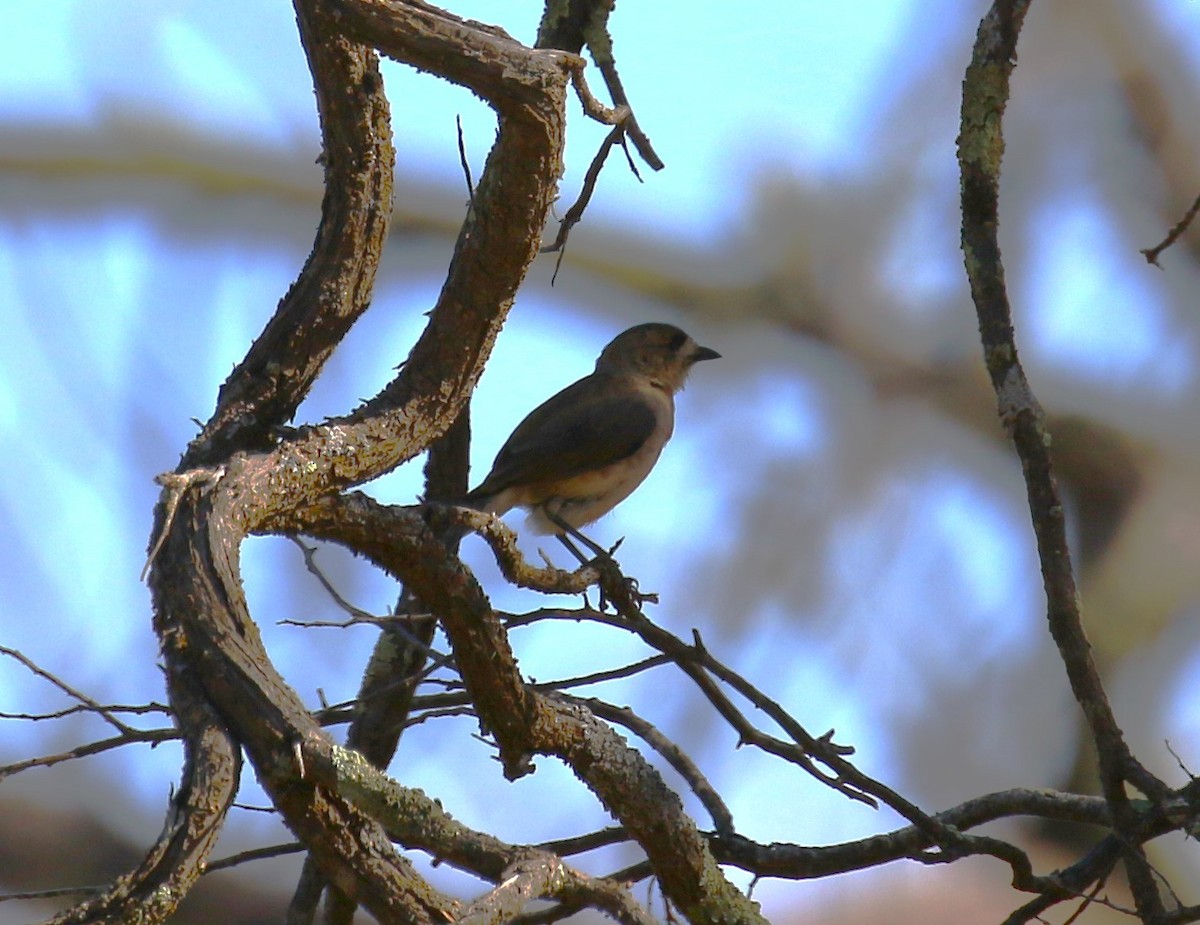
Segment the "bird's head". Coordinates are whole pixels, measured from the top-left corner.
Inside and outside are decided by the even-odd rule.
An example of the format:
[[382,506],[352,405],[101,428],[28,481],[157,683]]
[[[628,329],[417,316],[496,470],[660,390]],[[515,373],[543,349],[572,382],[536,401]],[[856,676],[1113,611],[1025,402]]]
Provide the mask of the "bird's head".
[[653,384],[674,393],[681,389],[692,366],[699,361],[719,358],[720,354],[709,348],[700,346],[686,333],[673,325],[662,323],[647,323],[632,327],[621,333],[605,347],[597,361],[596,370],[602,372],[639,375],[649,379]]

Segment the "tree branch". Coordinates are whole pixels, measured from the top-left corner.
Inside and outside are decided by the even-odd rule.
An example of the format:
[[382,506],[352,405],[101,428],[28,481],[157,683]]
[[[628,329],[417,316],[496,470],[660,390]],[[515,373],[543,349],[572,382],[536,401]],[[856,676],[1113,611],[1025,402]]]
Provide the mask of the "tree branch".
[[1123,786],[1127,780],[1158,799],[1167,796],[1167,788],[1140,765],[1131,753],[1109,705],[1081,620],[1079,597],[1068,549],[1064,506],[1053,474],[1044,414],[1028,382],[1018,356],[997,236],[1000,170],[1004,148],[1003,115],[1010,93],[1010,77],[1016,61],[1016,43],[1030,0],[997,0],[981,22],[964,82],[958,150],[961,176],[962,249],[978,320],[985,361],[998,401],[1000,418],[1009,432],[1022,465],[1047,599],[1049,628],[1063,661],[1074,696],[1082,708],[1098,754],[1102,789],[1112,809],[1116,831],[1125,841],[1126,861],[1140,917],[1150,923],[1165,914],[1154,876],[1134,835],[1136,820]]
[[306,766],[311,774],[320,777],[324,785],[339,792],[382,823],[391,838],[408,847],[425,851],[438,859],[499,885],[497,889],[472,903],[459,912],[458,921],[507,921],[531,899],[542,897],[578,902],[609,912],[620,921],[638,925],[649,925],[652,921],[624,890],[574,871],[552,853],[529,846],[510,845],[490,834],[473,830],[452,818],[438,803],[419,790],[403,787],[364,760],[357,751],[335,747],[329,749],[326,740],[316,740],[306,752]]
[[181,677],[175,686],[174,707],[183,739],[185,759],[180,788],[172,801],[163,831],[138,868],[118,879],[106,892],[69,908],[50,921],[56,925],[71,923],[108,923],[120,925],[133,921],[150,924],[166,921],[203,872],[207,860],[221,833],[222,823],[236,796],[241,763],[238,748],[192,678]]
[[186,451],[190,468],[215,464],[237,449],[270,447],[273,428],[290,420],[334,349],[370,303],[375,274],[391,220],[394,162],[389,109],[375,52],[341,36],[326,4],[316,0],[295,0],[300,37],[312,72],[322,135],[322,161],[325,171],[321,216],[313,249],[299,276],[252,347],[221,388],[215,413]]
[[677,796],[639,753],[580,705],[560,703],[524,684],[503,628],[471,573],[446,550],[431,528],[415,530],[411,511],[389,509],[360,494],[327,498],[298,512],[290,528],[346,544],[405,582],[437,616],[453,647],[459,669],[484,729],[495,736],[506,776],[512,779],[530,772],[533,754],[555,755],[569,765],[647,853],[666,895],[690,921],[762,922],[756,906],[727,881]]
[[[360,4],[297,0],[298,15],[321,105],[329,181],[353,193],[328,192],[317,247],[275,319],[222,392],[217,413],[185,457],[179,471],[228,459],[224,476],[205,491],[188,490],[169,526],[160,507],[155,536],[164,540],[149,576],[169,678],[192,672],[243,744],[283,818],[312,852],[327,879],[382,919],[404,914],[414,922],[440,921],[453,904],[430,889],[390,847],[382,832],[345,803],[297,781],[292,746],[320,729],[270,664],[241,594],[238,563],[239,544],[250,530],[288,508],[387,471],[421,451],[457,418],[537,247],[560,169],[567,77],[560,55],[533,52],[482,27],[463,23],[420,3]],[[327,352],[368,304],[390,205],[391,150],[374,55],[339,35],[362,21],[352,14],[363,9],[379,14],[370,36],[391,55],[468,83],[495,102],[501,117],[499,135],[458,242],[447,279],[427,328],[398,379],[351,417],[301,431],[267,453],[226,457],[232,449],[261,447],[268,432],[294,411]],[[482,68],[470,52],[482,48],[495,51]],[[319,329],[315,341],[287,333]],[[255,379],[270,369],[266,387]]]

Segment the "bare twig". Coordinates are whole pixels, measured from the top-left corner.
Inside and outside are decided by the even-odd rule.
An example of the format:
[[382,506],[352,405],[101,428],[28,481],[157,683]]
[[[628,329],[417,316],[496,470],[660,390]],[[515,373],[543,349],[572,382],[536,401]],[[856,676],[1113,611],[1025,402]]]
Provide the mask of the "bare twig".
[[261,806],[235,801],[233,804],[233,808],[248,812],[274,815],[278,812],[274,806]]
[[346,629],[353,626],[364,625],[374,626],[378,628],[397,622],[397,618],[390,616],[379,616],[368,614],[361,616],[350,616],[341,620],[304,620],[289,618],[284,618],[277,621],[275,625],[309,629],[318,628]]
[[241,852],[213,861],[206,865],[205,874],[209,874],[259,860],[268,859],[301,853],[305,850],[304,845],[294,842],[270,846],[266,846]]
[[1182,218],[1170,230],[1165,239],[1153,247],[1141,250],[1148,263],[1161,268],[1157,258],[1163,251],[1174,244],[1190,226],[1200,209],[1200,196],[1197,196]]
[[65,887],[42,890],[17,892],[0,894],[0,902],[51,899],[76,895],[100,895],[104,890],[105,886],[81,886],[79,887]]
[[[349,615],[346,620],[334,621],[282,619],[277,624],[306,628],[336,628],[341,629],[356,625],[370,625],[384,628],[404,640],[406,644],[422,651],[429,660],[429,664],[423,669],[425,674],[453,663],[452,656],[437,651],[425,639],[425,634],[432,638],[433,615],[426,613],[408,613],[378,616],[357,608],[342,597],[315,562],[316,547],[307,546],[297,536],[288,536],[302,551],[308,571],[315,576],[336,604]],[[414,624],[429,624],[430,628],[416,632],[410,627]],[[396,683],[415,683],[420,678],[407,677]],[[356,702],[364,702],[361,696]]]
[[120,720],[111,708],[104,706],[67,683],[48,670],[40,666],[18,650],[0,644],[0,654],[16,660],[32,673],[50,683],[68,696],[77,701],[81,708],[99,716],[120,733],[127,736],[137,736],[139,731]]
[[560,839],[539,843],[535,847],[562,857],[570,856],[629,841],[629,836],[624,828],[619,826],[604,829],[572,838]]
[[[832,745],[832,732],[819,738],[811,736],[787,712],[740,677],[711,658],[694,630],[695,644],[689,647],[648,620],[640,610],[628,582],[611,561],[601,565],[601,586],[625,623],[654,647],[677,656],[676,661],[744,740],[801,766],[819,780],[850,797],[874,805],[874,800],[881,800],[921,830],[940,851],[937,855],[919,854],[913,857],[926,863],[944,863],[968,854],[986,854],[1002,860],[1012,869],[1014,883],[1023,889],[1052,888],[1054,884],[1034,877],[1030,860],[1019,848],[995,838],[965,834],[926,813],[895,791],[858,770],[843,757],[848,750]],[[715,685],[705,669],[711,665],[719,668],[724,680],[736,679],[738,691],[775,721],[797,741],[794,745],[769,737],[750,724]],[[833,771],[833,775],[824,772],[813,763],[814,757]]]
[[[694,681],[717,711],[737,732],[742,744],[751,744],[788,761],[798,764],[818,780],[852,799],[874,806],[875,800],[839,776],[823,771],[813,761],[814,755],[824,762],[853,752],[852,748],[834,744],[829,735],[819,737],[811,735],[780,706],[718,661],[700,644],[690,646],[649,620],[636,606],[625,589],[618,592],[618,614],[612,615],[596,610],[566,611],[562,616],[569,619],[586,619],[637,633],[643,641],[675,662]],[[710,671],[733,685],[757,708],[763,711],[793,737],[793,743],[766,734],[753,725],[709,676]],[[628,588],[625,579],[619,575],[605,583],[615,589]],[[855,772],[847,765],[841,769]]]
[[673,662],[667,655],[657,655],[618,668],[593,672],[585,675],[549,682],[539,682],[533,686],[538,690],[553,691],[563,691],[574,688],[630,678],[649,670]]
[[561,253],[565,245],[571,229],[579,222],[591,199],[601,170],[613,145],[622,139],[625,129],[624,124],[617,124],[601,144],[586,173],[579,196],[561,220],[559,230],[554,242],[541,248],[543,253],[560,252],[560,257],[555,270],[561,263]]
[[332,600],[354,620],[364,622],[375,622],[381,618],[352,604],[341,595],[316,562],[317,547],[307,545],[297,536],[287,537],[301,550],[307,571],[315,577]]
[[102,753],[133,744],[156,744],[181,739],[181,734],[176,728],[141,730],[131,729],[127,732],[105,739],[79,745],[59,753],[26,759],[0,766],[0,780],[35,767],[49,767],[67,761],[74,760]]
[[628,166],[639,182],[644,182],[625,144],[626,134],[634,123],[632,109],[624,102],[613,108],[607,107],[592,94],[584,76],[583,63],[581,59],[571,70],[572,83],[587,115],[595,120],[613,127],[600,146],[587,171],[578,197],[562,219],[554,242],[541,248],[543,253],[559,252],[551,282],[555,282],[565,251],[565,246],[571,230],[581,219],[592,197],[601,170],[613,145],[619,142],[626,154]]
[[[0,711],[0,719],[23,720],[38,722],[61,719],[80,714],[97,712],[92,707],[84,704],[77,704],[60,710],[37,713]],[[154,702],[139,705],[113,704],[103,705],[102,709],[109,713],[127,713],[133,715],[143,715],[153,713],[170,716],[172,711],[168,706]]]
[[457,141],[460,164],[463,172],[468,195],[469,208],[474,208],[474,184],[471,173],[470,165],[466,153],[461,116],[456,114]]

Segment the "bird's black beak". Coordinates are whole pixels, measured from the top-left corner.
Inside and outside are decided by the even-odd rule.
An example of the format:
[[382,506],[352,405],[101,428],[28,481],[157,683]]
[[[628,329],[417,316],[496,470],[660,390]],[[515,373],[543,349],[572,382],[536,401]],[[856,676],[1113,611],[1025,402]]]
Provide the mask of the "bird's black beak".
[[692,363],[696,362],[721,358],[721,354],[716,351],[706,347],[697,346],[691,357]]

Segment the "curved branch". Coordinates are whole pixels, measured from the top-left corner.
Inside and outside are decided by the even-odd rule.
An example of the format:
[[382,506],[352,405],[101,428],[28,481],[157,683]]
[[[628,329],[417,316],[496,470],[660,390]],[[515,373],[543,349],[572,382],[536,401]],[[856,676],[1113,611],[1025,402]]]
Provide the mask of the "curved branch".
[[401,916],[415,923],[439,923],[454,909],[454,900],[436,893],[394,849],[380,828],[345,801],[307,782],[296,744],[311,737],[325,735],[302,702],[271,665],[236,581],[240,535],[231,525],[237,522],[230,509],[240,500],[215,491],[205,498],[185,499],[151,576],[156,622],[174,698],[177,678],[194,676],[228,728],[236,735],[257,770],[257,777],[286,824],[308,848],[327,880],[368,908],[379,919]]
[[241,753],[195,683],[187,678],[177,678],[174,707],[183,737],[185,761],[180,789],[173,799],[165,829],[138,868],[117,880],[104,894],[80,903],[50,920],[57,925],[72,923],[110,923],[118,925],[134,921],[150,924],[166,921],[205,869],[205,864],[221,832],[222,824],[237,792]]
[[565,62],[582,62],[576,54],[552,49],[530,49],[507,34],[504,30],[465,19],[428,4],[406,0],[330,0],[338,18],[338,27],[347,35],[397,60],[461,85],[479,96],[502,116],[521,117],[546,118],[558,111],[558,72]]
[[[910,825],[894,831],[838,845],[811,847],[781,843],[763,845],[741,836],[713,839],[714,851],[721,862],[735,865],[756,875],[792,879],[811,879],[861,870],[904,859],[932,860],[925,852],[937,844],[920,826]],[[1106,802],[1101,798],[1043,790],[1015,789],[990,794],[969,800],[933,817],[944,826],[964,831],[1003,818],[1026,816],[1099,825],[1111,825],[1111,818]]]
[[[571,56],[528,49],[511,40],[500,40],[483,27],[460,24],[448,37],[440,31],[428,36],[417,31],[369,35],[390,54],[413,63],[439,60],[450,79],[480,78],[475,68],[462,75],[454,43],[465,29],[499,57],[482,72],[499,82],[486,94],[473,82],[471,88],[498,101],[499,131],[474,197],[474,205],[460,232],[445,283],[425,329],[395,380],[351,415],[302,430],[267,454],[233,457],[218,488],[240,494],[244,503],[235,508],[240,529],[251,533],[280,513],[329,493],[376,478],[418,455],[451,426],[463,409],[528,268],[538,252],[542,227],[556,193],[565,136],[565,109]],[[349,26],[359,22],[347,11],[362,8],[380,13],[384,22],[399,30],[407,21],[423,22],[432,8],[416,3],[343,2],[335,8],[347,15],[336,20]],[[337,286],[338,267],[330,267],[331,286]]]
[[299,276],[252,347],[221,388],[215,413],[187,450],[187,468],[214,464],[236,449],[269,447],[272,430],[290,420],[338,343],[370,303],[376,270],[391,220],[395,153],[392,143],[390,112],[375,53],[339,35],[327,10],[319,0],[295,0],[300,37],[312,72],[322,135],[322,160],[325,170],[321,216],[313,249]]
[[[329,191],[316,250],[276,317],[222,392],[216,415],[181,463],[181,471],[220,464],[223,476],[187,488],[169,525],[160,504],[154,536],[161,547],[150,574],[158,632],[170,678],[192,675],[248,753],[265,788],[288,825],[307,846],[327,881],[382,920],[443,921],[455,904],[432,889],[391,847],[382,830],[346,802],[304,781],[295,743],[323,733],[272,665],[248,611],[240,584],[239,548],[248,532],[286,511],[344,486],[373,478],[416,455],[457,419],[537,247],[560,171],[568,77],[561,54],[535,52],[507,39],[494,63],[474,76],[488,82],[500,116],[499,134],[457,244],[445,286],[405,369],[380,395],[346,419],[303,430],[267,453],[226,455],[233,450],[260,447],[271,428],[294,410],[326,353],[368,304],[390,205],[391,152],[382,92],[372,52],[341,36],[349,3],[296,0],[300,25],[318,88],[330,182],[350,192]],[[393,21],[373,38],[392,55],[455,77],[464,57],[457,41],[491,43],[495,33],[474,24],[459,23],[454,34]],[[416,0],[371,6],[427,17],[437,12]]]

